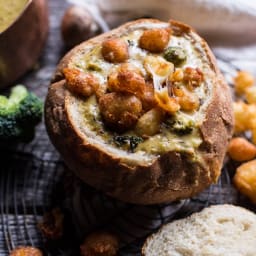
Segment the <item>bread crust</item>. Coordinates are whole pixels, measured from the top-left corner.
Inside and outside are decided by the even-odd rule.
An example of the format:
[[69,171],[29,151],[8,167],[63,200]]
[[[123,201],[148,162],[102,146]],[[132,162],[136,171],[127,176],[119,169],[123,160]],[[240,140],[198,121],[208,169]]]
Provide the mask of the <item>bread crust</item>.
[[[88,184],[107,193],[107,194],[124,201],[139,204],[151,204],[168,202],[190,197],[198,193],[217,180],[219,176],[227,145],[232,133],[233,121],[229,89],[216,65],[215,59],[205,41],[201,39],[200,43],[206,53],[212,69],[215,73],[216,77],[212,92],[213,93],[212,100],[209,104],[206,110],[205,118],[200,129],[203,141],[199,149],[199,152],[203,159],[202,163],[192,162],[188,153],[172,151],[167,152],[155,160],[151,165],[139,164],[135,166],[130,166],[121,162],[118,156],[107,153],[96,146],[89,143],[81,132],[73,124],[68,108],[72,101],[70,94],[65,87],[65,81],[62,72],[63,68],[68,67],[74,57],[85,51],[88,46],[96,45],[105,39],[114,36],[118,37],[127,31],[131,26],[147,22],[154,23],[158,23],[158,20],[141,19],[133,22],[128,23],[116,29],[85,42],[76,47],[67,54],[61,61],[58,66],[49,89],[45,106],[45,118],[46,126],[50,139],[62,156],[67,166],[79,177]],[[186,33],[193,30],[188,26],[175,21],[170,21],[170,24],[175,33]]]

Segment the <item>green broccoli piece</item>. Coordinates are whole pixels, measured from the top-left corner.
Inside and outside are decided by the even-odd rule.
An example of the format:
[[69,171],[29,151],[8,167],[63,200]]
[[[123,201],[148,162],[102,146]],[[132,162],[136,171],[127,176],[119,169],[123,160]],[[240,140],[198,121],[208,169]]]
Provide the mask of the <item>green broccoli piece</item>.
[[16,85],[11,91],[9,98],[5,96],[0,95],[0,141],[10,141],[19,142],[17,141],[27,142],[31,141],[34,137],[35,130],[35,126],[41,121],[42,117],[43,107],[43,103],[37,96],[30,92],[22,85]]
[[178,66],[182,64],[186,61],[187,57],[187,54],[185,50],[179,47],[173,46],[175,47],[168,47],[164,52],[164,57],[167,61],[171,62],[176,66]]
[[141,137],[129,135],[116,135],[118,136],[114,136],[113,139],[115,144],[120,147],[125,145],[129,145],[129,148],[131,152],[134,152],[135,149],[139,143],[143,142],[143,139]]
[[192,132],[195,127],[195,123],[190,119],[185,118],[182,116],[177,117],[179,118],[175,117],[167,119],[165,122],[166,127],[168,128],[175,133],[181,136],[184,135],[186,135],[192,133]]

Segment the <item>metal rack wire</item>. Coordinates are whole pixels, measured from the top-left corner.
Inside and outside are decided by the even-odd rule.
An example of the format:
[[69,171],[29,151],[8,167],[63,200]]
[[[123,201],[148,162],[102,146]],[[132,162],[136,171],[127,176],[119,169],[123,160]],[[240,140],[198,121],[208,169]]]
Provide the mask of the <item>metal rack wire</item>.
[[3,151],[1,148],[1,164],[0,173],[1,177],[0,186],[0,206],[1,210],[0,225],[0,255],[6,255],[7,252],[18,246],[29,244],[33,246],[38,246],[42,245],[42,237],[38,231],[37,224],[43,214],[50,206],[51,190],[62,171],[59,167],[62,163],[55,161],[46,161],[38,158],[32,154],[20,152],[12,152],[5,148]]

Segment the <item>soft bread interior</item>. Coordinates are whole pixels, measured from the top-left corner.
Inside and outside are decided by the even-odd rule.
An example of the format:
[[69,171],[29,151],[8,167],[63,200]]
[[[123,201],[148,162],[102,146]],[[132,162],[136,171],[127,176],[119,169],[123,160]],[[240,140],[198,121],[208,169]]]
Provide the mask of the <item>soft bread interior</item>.
[[154,256],[158,255],[165,256],[204,256],[208,255],[215,256],[252,256],[256,255],[256,215],[253,213],[243,208],[230,205],[218,205],[203,209],[201,213],[196,213],[187,218],[173,222],[164,226],[155,234],[148,238],[143,248],[143,256]]

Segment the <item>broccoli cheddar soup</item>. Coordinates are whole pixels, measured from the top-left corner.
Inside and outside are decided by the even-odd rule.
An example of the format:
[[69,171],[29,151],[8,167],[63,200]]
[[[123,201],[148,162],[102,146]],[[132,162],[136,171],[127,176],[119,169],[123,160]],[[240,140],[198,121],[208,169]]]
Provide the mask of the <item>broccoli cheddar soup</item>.
[[28,2],[28,0],[7,0],[9,1],[4,0],[0,0],[0,33],[4,31],[7,27],[9,27],[12,23],[21,13]]
[[[80,55],[73,60],[73,64],[64,70],[65,77],[67,82],[66,86],[71,92],[83,95],[82,100],[77,99],[70,109],[75,111],[80,110],[80,115],[85,117],[80,120],[81,131],[92,139],[97,138],[97,143],[108,144],[112,151],[118,151],[130,156],[136,155],[136,160],[140,154],[142,160],[153,161],[159,156],[170,151],[186,152],[194,156],[202,141],[199,128],[204,119],[205,111],[211,99],[212,81],[212,73],[207,55],[203,54],[203,47],[195,42],[196,36],[193,32],[180,34],[170,30],[169,23],[159,23],[157,24],[135,25],[118,38],[114,36],[106,39],[100,44],[89,47]],[[74,83],[74,77],[83,83],[79,82]],[[93,88],[97,88],[94,92]],[[76,115],[72,112],[72,116]]]

